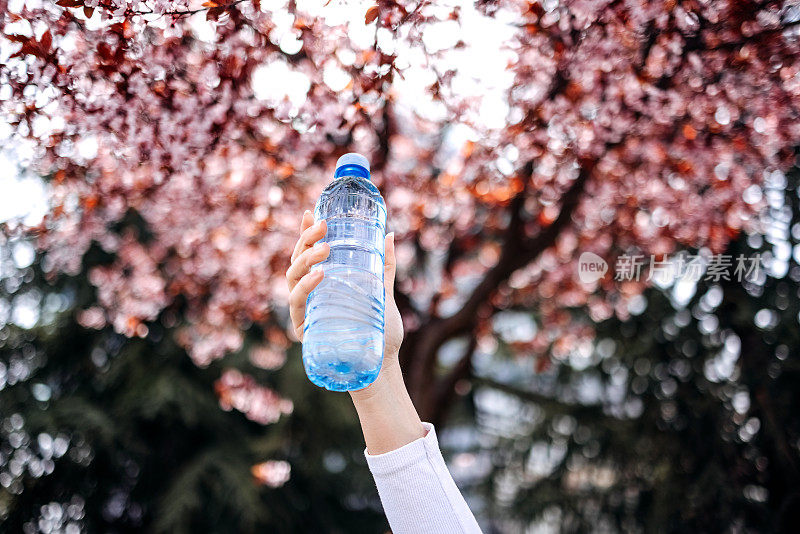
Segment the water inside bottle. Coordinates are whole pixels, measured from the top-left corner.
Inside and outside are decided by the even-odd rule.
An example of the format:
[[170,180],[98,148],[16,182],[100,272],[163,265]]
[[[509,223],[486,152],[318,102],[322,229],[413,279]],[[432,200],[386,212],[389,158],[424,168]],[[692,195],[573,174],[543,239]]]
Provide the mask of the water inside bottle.
[[303,361],[310,380],[317,385],[330,390],[339,391],[362,389],[374,381],[379,373],[383,357],[385,296],[383,280],[385,221],[386,213],[383,201],[374,185],[366,177],[338,177],[323,193],[314,212],[317,219],[327,219],[327,232],[322,241],[330,243],[330,256],[316,267],[324,270],[325,277],[307,299],[303,346]]

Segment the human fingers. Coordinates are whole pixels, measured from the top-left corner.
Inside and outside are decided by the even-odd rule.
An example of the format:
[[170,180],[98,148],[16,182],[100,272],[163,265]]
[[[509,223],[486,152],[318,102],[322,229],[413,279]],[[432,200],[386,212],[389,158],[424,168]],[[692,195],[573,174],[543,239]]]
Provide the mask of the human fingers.
[[305,210],[303,215],[301,221],[300,233],[304,232],[308,228],[313,225],[314,221],[313,214],[310,210]]
[[322,269],[318,269],[307,274],[301,278],[292,290],[289,297],[290,313],[290,317],[294,328],[298,338],[302,340],[302,329],[304,325],[306,301],[310,293],[321,281],[324,275]]
[[327,258],[330,252],[330,248],[329,244],[319,242],[311,248],[305,250],[296,258],[286,272],[287,283],[290,291],[294,288],[301,278],[307,274],[313,266]]
[[394,285],[396,273],[396,259],[394,241],[394,231],[385,236],[385,254],[384,277],[385,290],[389,296],[393,297],[394,293]]
[[310,248],[319,240],[325,236],[327,229],[327,225],[325,220],[321,220],[303,230],[303,231],[295,246],[293,253],[291,257],[292,264],[300,254],[309,248]]

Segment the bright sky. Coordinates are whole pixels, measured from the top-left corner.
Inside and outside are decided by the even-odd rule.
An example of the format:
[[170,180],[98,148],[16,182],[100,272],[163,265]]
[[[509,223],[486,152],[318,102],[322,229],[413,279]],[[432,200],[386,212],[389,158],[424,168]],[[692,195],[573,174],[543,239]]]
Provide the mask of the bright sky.
[[45,184],[39,177],[24,170],[31,165],[34,151],[32,144],[10,139],[11,127],[3,122],[0,126],[0,192],[0,223],[12,219],[21,219],[25,225],[35,225],[39,223],[46,212],[47,208]]

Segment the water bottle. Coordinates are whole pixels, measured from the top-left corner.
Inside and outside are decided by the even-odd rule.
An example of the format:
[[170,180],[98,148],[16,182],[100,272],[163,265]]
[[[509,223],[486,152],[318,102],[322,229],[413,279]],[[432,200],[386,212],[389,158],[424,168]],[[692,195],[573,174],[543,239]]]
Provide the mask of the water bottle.
[[309,379],[316,385],[335,391],[358,390],[370,384],[377,378],[383,360],[385,308],[384,270],[386,207],[380,193],[370,180],[369,161],[361,154],[349,153],[338,159],[333,182],[324,189],[316,205],[314,215],[317,221],[325,218],[328,230],[321,241],[330,244],[330,253],[327,259],[314,267],[324,269],[324,278],[307,298],[302,348],[304,366]]

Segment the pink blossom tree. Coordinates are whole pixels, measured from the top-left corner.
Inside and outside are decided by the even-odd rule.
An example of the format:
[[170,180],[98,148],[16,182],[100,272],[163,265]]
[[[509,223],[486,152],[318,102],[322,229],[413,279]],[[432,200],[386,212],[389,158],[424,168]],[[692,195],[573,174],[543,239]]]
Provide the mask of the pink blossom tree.
[[[453,54],[476,51],[466,40],[435,51],[428,40],[445,26],[465,24],[464,7],[382,0],[362,13],[374,38],[368,44],[352,37],[352,30],[327,16],[329,5],[305,6],[295,1],[272,8],[258,1],[61,0],[32,7],[21,1],[0,3],[2,112],[20,138],[36,144],[36,167],[48,177],[51,211],[35,232],[51,273],[75,274],[93,242],[116,258],[90,271],[99,301],[78,318],[89,327],[109,325],[128,336],[147,336],[150,321],[179,322],[179,340],[199,366],[242,348],[243,332],[256,323],[265,331],[263,345],[252,354],[276,364],[290,342],[284,326],[285,270],[300,216],[330,179],[334,160],[345,151],[360,151],[372,159],[373,177],[388,201],[390,228],[397,232],[400,269],[397,293],[407,332],[401,358],[413,396],[425,418],[437,421],[471,374],[473,352],[497,342],[491,319],[503,309],[536,309],[538,333],[512,346],[541,369],[566,356],[592,329],[572,320],[568,308],[584,307],[594,321],[627,313],[628,300],[642,292],[645,280],[620,284],[609,277],[584,285],[575,277],[577,256],[590,250],[612,263],[625,251],[660,257],[684,246],[721,252],[731,238],[755,225],[763,202],[744,192],[760,184],[765,174],[787,168],[800,135],[800,11],[791,1],[477,2],[469,12],[483,24],[502,22],[507,43],[497,61],[507,61],[502,109],[486,122],[480,90],[469,92]],[[413,60],[421,57],[415,78],[429,80],[423,99],[437,111],[427,114],[405,104],[402,87]],[[447,341],[463,338],[465,351],[455,365],[442,367],[436,356]],[[250,382],[238,376],[220,381],[243,388]],[[230,406],[239,397],[220,392]],[[9,222],[7,233],[24,230]]]

